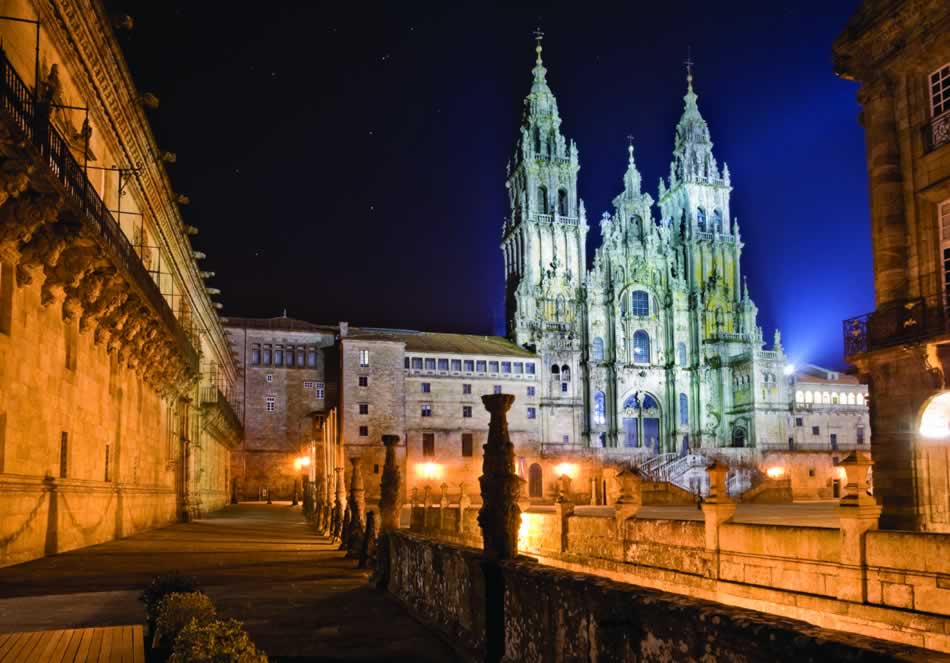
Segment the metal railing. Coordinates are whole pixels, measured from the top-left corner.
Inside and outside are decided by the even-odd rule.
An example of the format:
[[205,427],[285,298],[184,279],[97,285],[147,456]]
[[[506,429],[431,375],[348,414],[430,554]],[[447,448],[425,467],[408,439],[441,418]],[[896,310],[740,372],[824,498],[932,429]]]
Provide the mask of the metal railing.
[[931,120],[924,128],[925,151],[930,152],[950,143],[950,111]]
[[120,269],[124,270],[150,308],[162,321],[174,340],[185,362],[193,372],[198,372],[198,354],[158,286],[149,275],[134,248],[86,176],[85,171],[72,154],[68,143],[50,123],[48,115],[42,111],[42,104],[36,103],[32,92],[18,75],[4,52],[0,48],[0,109],[10,122],[19,130],[38,153],[65,194],[66,202],[81,218],[97,230],[100,243],[109,251]]
[[942,331],[943,323],[943,315],[939,305],[934,305],[925,298],[921,297],[897,302],[878,310],[843,321],[844,353],[846,357],[882,348],[915,341],[930,334]]
[[702,241],[719,241],[727,243],[735,243],[735,237],[731,235],[718,232],[697,231],[694,236],[695,239]]

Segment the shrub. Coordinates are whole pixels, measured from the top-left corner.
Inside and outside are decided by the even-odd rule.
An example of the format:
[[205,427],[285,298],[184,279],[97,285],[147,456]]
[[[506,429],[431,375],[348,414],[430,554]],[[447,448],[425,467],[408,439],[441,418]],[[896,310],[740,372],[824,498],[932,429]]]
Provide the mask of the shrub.
[[160,603],[165,596],[172,593],[190,593],[199,591],[199,586],[196,578],[173,572],[174,573],[160,575],[153,578],[140,597],[141,601],[145,604],[146,616],[150,629],[154,631]]
[[259,652],[249,638],[240,621],[231,620],[214,620],[202,625],[197,620],[193,620],[178,634],[169,663],[267,663],[267,657],[263,652]]
[[190,623],[194,621],[202,625],[214,620],[216,615],[214,606],[205,594],[198,592],[190,593],[175,593],[169,594],[160,602],[155,627],[156,645],[160,648],[171,648],[179,633]]

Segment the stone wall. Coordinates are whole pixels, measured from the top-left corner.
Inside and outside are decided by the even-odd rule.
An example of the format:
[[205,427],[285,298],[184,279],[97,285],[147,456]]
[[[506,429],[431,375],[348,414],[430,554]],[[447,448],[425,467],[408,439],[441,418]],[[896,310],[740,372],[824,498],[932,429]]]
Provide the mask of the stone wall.
[[[536,662],[572,660],[609,661],[627,660],[650,661],[705,660],[756,661],[847,660],[856,661],[931,660],[935,658],[926,653],[859,636],[838,633],[794,621],[696,599],[610,581],[603,578],[542,566],[524,558],[495,565],[486,562],[478,550],[439,542],[396,531],[383,537],[386,588],[426,622],[436,626],[466,660],[484,660],[493,638],[502,635],[503,661]],[[493,612],[495,596],[499,594],[501,615]],[[501,635],[493,628],[492,617],[504,627]]]

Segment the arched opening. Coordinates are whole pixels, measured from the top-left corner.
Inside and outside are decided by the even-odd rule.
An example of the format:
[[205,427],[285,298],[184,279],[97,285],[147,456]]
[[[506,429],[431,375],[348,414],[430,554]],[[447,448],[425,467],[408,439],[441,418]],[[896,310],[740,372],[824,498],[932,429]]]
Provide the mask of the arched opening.
[[537,198],[538,212],[542,214],[549,214],[548,197],[548,193],[546,187],[542,186],[538,186],[538,191]]
[[533,133],[534,151],[536,155],[540,155],[541,151],[541,136],[539,127],[535,127]]
[[704,208],[700,207],[697,210],[697,223],[699,231],[706,231],[706,213]]
[[661,436],[660,421],[660,409],[657,401],[652,395],[643,393],[641,399],[635,392],[625,400],[623,406],[623,414],[624,446],[628,448],[643,447],[649,449],[654,453],[658,453]]
[[713,213],[713,230],[718,233],[723,233],[723,223],[722,214],[721,210],[715,209]]
[[810,404],[814,402],[814,396],[813,392],[809,390],[805,392],[805,398],[804,402]]
[[604,358],[604,343],[602,337],[595,337],[592,342],[591,355],[591,359],[596,362],[602,362]]
[[686,367],[688,362],[686,344],[681,342],[677,344],[677,360],[678,364],[682,367]]
[[680,416],[679,420],[681,425],[688,425],[688,396],[684,393],[680,393],[679,398],[679,402]]
[[650,312],[649,305],[649,296],[647,292],[642,290],[637,290],[631,293],[631,314],[637,316],[644,317],[648,316]]
[[604,391],[598,391],[594,393],[593,406],[593,423],[596,425],[604,425],[606,422],[606,399]]
[[560,373],[561,375],[561,380],[564,382],[569,382],[571,378],[571,371],[569,365],[562,365]]
[[732,447],[739,448],[745,447],[747,436],[745,428],[741,426],[737,426],[733,428],[732,441]]
[[543,475],[541,466],[537,463],[533,463],[529,468],[529,479],[528,483],[529,495],[530,498],[539,498],[543,497]]
[[920,416],[919,432],[921,436],[930,439],[950,439],[950,392],[943,392],[932,398],[925,405]]
[[650,363],[650,338],[648,334],[645,330],[639,330],[634,333],[632,341],[631,356],[632,363],[646,364]]
[[804,403],[804,394],[801,390],[797,390],[799,391],[796,391],[796,402],[799,403]]
[[568,216],[568,195],[566,190],[561,187],[558,191],[558,214],[561,216]]
[[847,394],[847,404],[850,405],[856,405],[855,394],[852,392]]
[[831,401],[829,392],[821,392],[821,400],[822,404],[827,404],[825,405],[831,404]]

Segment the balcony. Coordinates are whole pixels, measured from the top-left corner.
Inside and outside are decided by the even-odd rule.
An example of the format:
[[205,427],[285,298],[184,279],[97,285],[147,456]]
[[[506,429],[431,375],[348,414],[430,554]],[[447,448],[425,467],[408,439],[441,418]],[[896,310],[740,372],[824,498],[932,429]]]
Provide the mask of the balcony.
[[930,152],[950,143],[950,111],[931,120],[924,128],[924,135],[925,151]]
[[700,241],[732,243],[735,243],[735,237],[731,235],[715,232],[697,231],[694,236],[696,240]]
[[85,171],[70,151],[69,144],[37,109],[32,92],[18,75],[4,52],[0,49],[0,113],[13,134],[19,133],[30,155],[45,166],[47,179],[65,198],[64,208],[78,218],[120,273],[156,316],[173,340],[182,359],[193,374],[198,373],[198,355],[185,330],[176,318],[171,308],[155,282],[149,275],[132,245],[86,176]]
[[243,424],[225,395],[216,384],[205,384],[200,387],[200,404],[203,415],[203,427],[213,433],[220,439],[236,442],[243,438]]
[[845,356],[850,357],[855,355],[901,344],[915,342],[921,339],[944,331],[943,313],[938,303],[921,297],[894,303],[885,308],[843,321],[843,336]]

